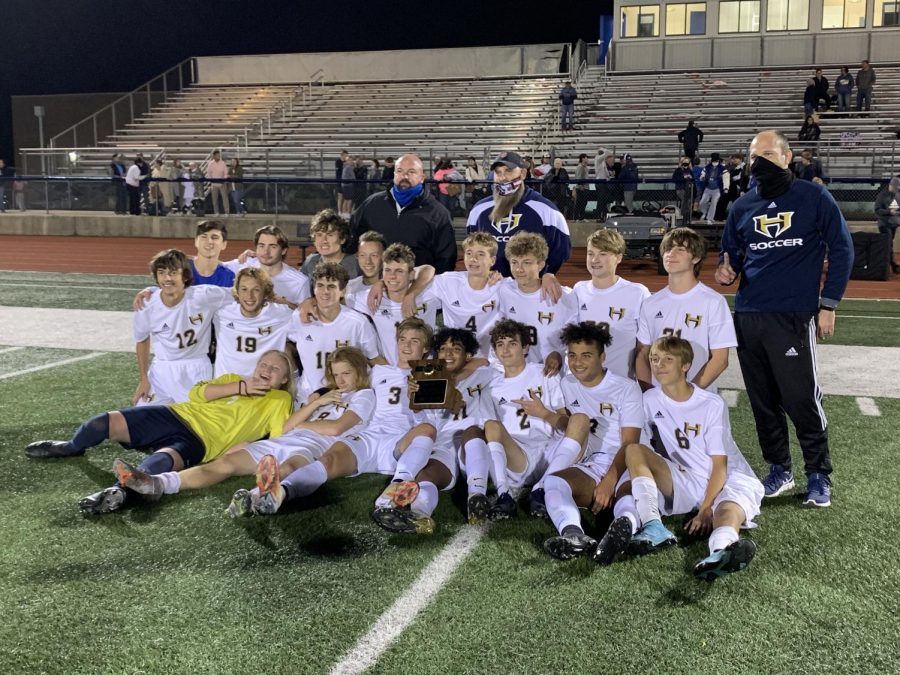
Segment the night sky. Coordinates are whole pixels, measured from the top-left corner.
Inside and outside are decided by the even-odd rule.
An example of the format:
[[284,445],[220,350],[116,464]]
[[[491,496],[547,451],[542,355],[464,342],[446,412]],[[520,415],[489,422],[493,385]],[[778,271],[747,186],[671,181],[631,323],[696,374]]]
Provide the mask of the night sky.
[[499,45],[598,40],[600,15],[611,12],[612,1],[525,2],[513,0],[454,0],[450,2],[343,1],[277,0],[157,0],[0,0],[0,151],[2,158],[12,159],[10,95],[129,91],[190,56]]

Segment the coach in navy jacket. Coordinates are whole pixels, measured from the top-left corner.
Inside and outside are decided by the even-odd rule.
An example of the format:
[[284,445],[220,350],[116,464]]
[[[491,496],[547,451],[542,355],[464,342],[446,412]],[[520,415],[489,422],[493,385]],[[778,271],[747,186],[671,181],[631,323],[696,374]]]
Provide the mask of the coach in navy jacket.
[[542,235],[548,243],[549,253],[543,273],[554,275],[571,255],[571,242],[569,230],[566,220],[555,204],[524,184],[525,163],[516,152],[502,152],[491,166],[494,177],[493,195],[476,203],[470,212],[467,224],[467,233],[482,231],[491,234],[498,243],[497,261],[495,267],[504,277],[510,276],[509,264],[505,256],[505,246],[510,237],[520,232],[534,232]]
[[[759,444],[771,470],[763,482],[767,496],[774,496],[794,486],[785,412],[795,427],[804,458],[808,483],[804,503],[811,506],[830,506],[830,475],[832,471],[827,430],[815,368],[816,338],[827,339],[834,332],[835,310],[847,286],[854,256],[849,229],[834,199],[822,185],[795,179],[789,167],[792,156],[787,138],[782,133],[773,130],[760,132],[750,145],[751,173],[757,186],[736,201],[728,215],[722,241],[722,255],[715,279],[728,286],[741,276],[735,302],[735,323],[738,340],[737,352],[756,423]],[[820,282],[826,256],[829,264],[824,286]]]

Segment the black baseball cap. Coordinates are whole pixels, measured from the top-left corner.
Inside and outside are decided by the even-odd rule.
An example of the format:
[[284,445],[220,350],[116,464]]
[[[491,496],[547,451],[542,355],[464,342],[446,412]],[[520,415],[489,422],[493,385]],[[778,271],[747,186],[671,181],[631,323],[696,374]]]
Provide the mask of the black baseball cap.
[[520,168],[524,168],[525,164],[522,158],[518,153],[510,151],[505,151],[500,153],[491,165],[491,170],[494,170],[497,166],[502,164],[509,169]]

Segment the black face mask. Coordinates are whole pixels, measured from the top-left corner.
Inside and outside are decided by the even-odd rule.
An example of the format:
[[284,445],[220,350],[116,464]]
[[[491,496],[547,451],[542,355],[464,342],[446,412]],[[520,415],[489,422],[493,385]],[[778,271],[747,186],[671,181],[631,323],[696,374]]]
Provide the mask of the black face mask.
[[758,192],[763,198],[770,199],[777,197],[787,192],[791,187],[794,177],[791,171],[780,167],[767,159],[757,156],[752,162],[750,168],[751,175],[756,179]]

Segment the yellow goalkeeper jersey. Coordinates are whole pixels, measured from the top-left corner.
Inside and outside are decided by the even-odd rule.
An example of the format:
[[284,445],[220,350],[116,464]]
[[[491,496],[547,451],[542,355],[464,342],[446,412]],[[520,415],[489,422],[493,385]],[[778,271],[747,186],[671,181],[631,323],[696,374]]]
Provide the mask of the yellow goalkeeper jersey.
[[283,425],[292,412],[292,397],[287,391],[272,390],[261,396],[232,396],[208,401],[204,397],[206,387],[211,384],[225,384],[240,381],[241,377],[234,374],[226,374],[212,380],[198,383],[189,391],[189,402],[170,405],[170,409],[187,425],[205,445],[204,463],[212,461],[234,445],[258,440],[265,437],[274,438],[282,434]]

